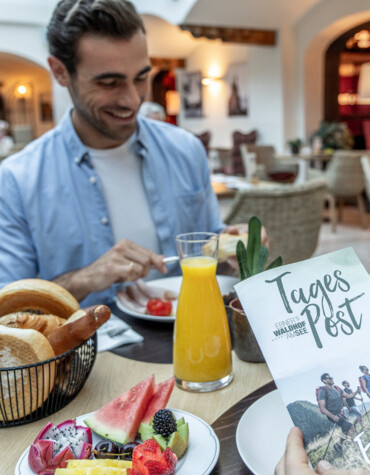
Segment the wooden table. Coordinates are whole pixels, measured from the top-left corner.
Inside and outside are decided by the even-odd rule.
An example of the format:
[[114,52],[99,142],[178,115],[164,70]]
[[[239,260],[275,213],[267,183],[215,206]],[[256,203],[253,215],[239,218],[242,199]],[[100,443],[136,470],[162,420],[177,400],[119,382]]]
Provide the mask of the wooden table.
[[331,159],[333,154],[320,153],[316,154],[312,153],[310,154],[284,155],[276,155],[275,157],[278,161],[288,163],[296,163],[302,159],[308,161],[315,168],[322,170]]
[[[26,448],[32,443],[35,437],[48,420],[57,424],[63,421],[95,410],[152,373],[154,373],[157,381],[161,381],[173,375],[172,360],[172,326],[167,324],[161,326],[152,322],[143,322],[123,314],[113,305],[113,311],[128,322],[145,337],[143,343],[124,346],[116,350],[121,356],[108,352],[98,354],[93,370],[81,392],[69,405],[48,418],[29,424],[12,428],[0,429],[0,445],[2,452],[0,459],[0,475],[12,475],[17,461]],[[200,394],[186,392],[175,387],[169,405],[197,415],[213,426],[220,439],[222,458],[214,469],[212,474],[245,474],[250,473],[241,460],[236,450],[235,441],[235,434],[237,422],[247,406],[255,400],[255,396],[249,399],[249,395],[272,380],[271,374],[265,364],[244,363],[233,354],[233,363],[234,381],[228,387],[215,392]],[[226,431],[224,422],[219,423],[225,415],[228,422]],[[267,386],[261,394],[270,391],[273,387]]]

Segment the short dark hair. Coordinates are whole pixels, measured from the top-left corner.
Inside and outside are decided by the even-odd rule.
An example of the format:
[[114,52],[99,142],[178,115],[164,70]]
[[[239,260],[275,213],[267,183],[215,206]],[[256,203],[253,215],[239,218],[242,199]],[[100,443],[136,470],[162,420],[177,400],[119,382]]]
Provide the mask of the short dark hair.
[[70,74],[73,75],[76,70],[76,65],[78,61],[77,52],[78,43],[82,36],[88,33],[95,33],[98,35],[130,40],[137,32],[141,31],[145,34],[145,28],[142,20],[132,3],[126,0],[61,0],[57,5],[47,28],[47,39],[49,46],[49,52],[63,62]]
[[323,383],[325,379],[326,380],[329,375],[329,373],[324,373],[320,376],[322,377],[320,378]]
[[367,366],[361,365],[359,367],[360,371],[363,371],[366,367]]
[[348,381],[344,380],[343,382],[342,380],[342,385],[346,384],[345,383],[349,384]]

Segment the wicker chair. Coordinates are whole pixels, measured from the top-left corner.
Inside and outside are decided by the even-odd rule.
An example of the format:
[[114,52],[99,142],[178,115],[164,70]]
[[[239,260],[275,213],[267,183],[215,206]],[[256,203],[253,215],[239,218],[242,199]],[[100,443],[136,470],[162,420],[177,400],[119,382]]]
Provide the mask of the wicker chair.
[[285,264],[299,261],[311,257],[317,246],[319,232],[322,221],[323,206],[326,189],[326,181],[322,178],[314,178],[301,185],[278,185],[274,187],[257,187],[245,190],[240,190],[232,203],[230,211],[224,220],[226,224],[233,224],[246,222],[254,215],[260,218],[268,233],[270,245],[270,261],[281,255]]
[[328,184],[328,193],[330,212],[332,223],[332,228],[334,232],[336,228],[336,214],[335,210],[336,202],[339,202],[339,207],[338,220],[341,220],[342,209],[344,200],[351,198],[356,198],[362,224],[363,229],[367,227],[367,220],[364,202],[362,194],[365,189],[365,179],[361,163],[361,152],[344,150],[334,152],[333,157],[329,163],[324,174]]

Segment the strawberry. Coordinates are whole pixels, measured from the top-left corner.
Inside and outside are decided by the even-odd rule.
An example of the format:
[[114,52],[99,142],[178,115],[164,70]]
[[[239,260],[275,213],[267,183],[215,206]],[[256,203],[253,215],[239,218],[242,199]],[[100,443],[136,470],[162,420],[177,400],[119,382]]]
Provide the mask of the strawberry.
[[169,447],[162,453],[159,444],[155,441],[150,439],[135,447],[133,453],[131,475],[174,475],[177,461],[176,456]]

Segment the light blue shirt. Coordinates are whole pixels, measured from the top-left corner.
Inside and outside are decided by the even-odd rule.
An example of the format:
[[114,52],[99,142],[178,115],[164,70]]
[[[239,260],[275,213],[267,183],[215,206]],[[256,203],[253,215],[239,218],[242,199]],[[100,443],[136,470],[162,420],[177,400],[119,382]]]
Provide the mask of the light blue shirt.
[[[93,167],[87,150],[74,130],[69,111],[55,128],[31,143],[20,152],[3,161],[0,167],[0,286],[19,279],[39,277],[43,279],[52,280],[61,275],[91,264],[112,247],[114,242],[110,219],[99,178]],[[162,122],[139,118],[135,153],[142,159],[142,174],[145,191],[158,236],[162,253],[168,256],[177,254],[175,239],[177,234],[195,231],[220,232],[223,227],[216,198],[211,188],[206,154],[200,141],[191,134],[179,128]],[[81,302],[82,306],[112,302],[118,287],[118,283],[105,291],[91,294]],[[175,266],[171,273],[179,273],[179,266]],[[126,201],[121,206],[131,206]]]

